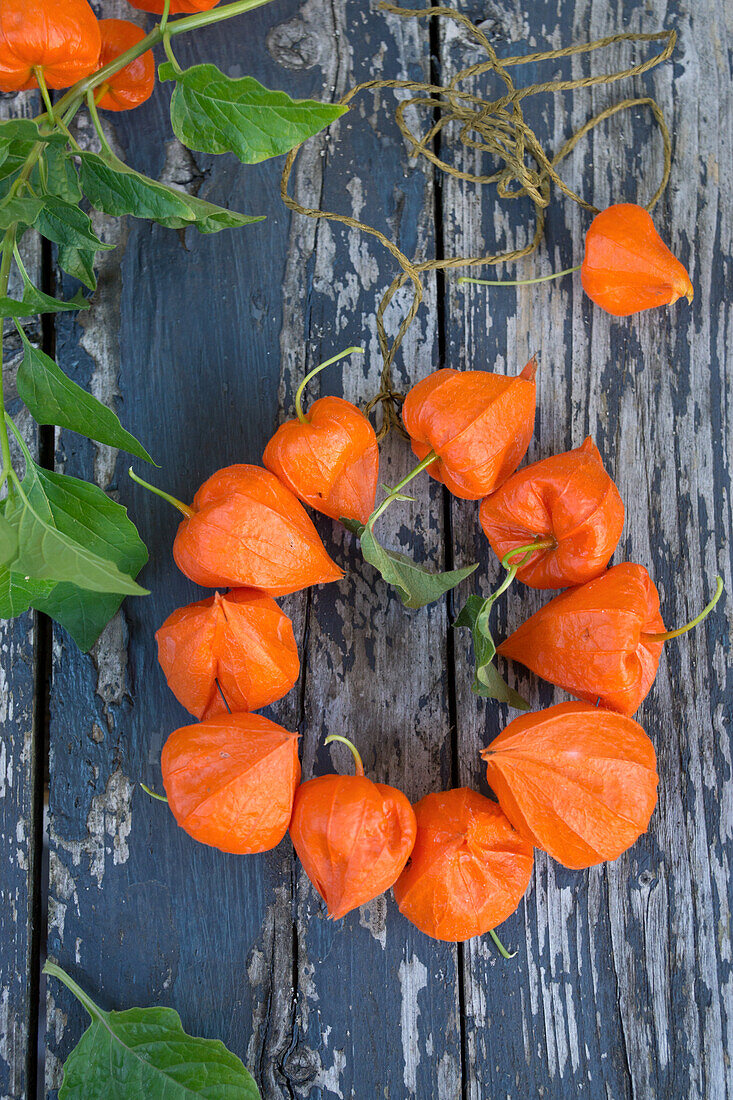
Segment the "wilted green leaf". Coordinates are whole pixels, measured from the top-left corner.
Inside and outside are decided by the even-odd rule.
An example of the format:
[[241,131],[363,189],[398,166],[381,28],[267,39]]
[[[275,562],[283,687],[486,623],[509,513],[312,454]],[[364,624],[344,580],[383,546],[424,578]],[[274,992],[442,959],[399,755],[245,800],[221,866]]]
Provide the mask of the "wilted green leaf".
[[453,625],[457,628],[466,627],[472,631],[474,649],[475,673],[472,689],[475,694],[507,703],[515,709],[528,710],[530,705],[515,691],[502,678],[493,662],[496,654],[496,647],[489,626],[490,612],[496,597],[490,596],[486,600],[477,595],[470,595]]
[[194,226],[202,233],[211,233],[226,228],[236,228],[262,220],[262,216],[248,216],[223,208],[186,194],[134,171],[117,159],[92,153],[84,153],[81,157],[81,181],[84,192],[93,206],[104,213],[115,216],[128,215],[152,220],[167,228],[178,229]]
[[71,430],[98,442],[122,449],[148,462],[153,462],[148,453],[135,437],[124,429],[115,413],[66,376],[54,361],[42,351],[34,347],[23,334],[24,356],[17,375],[18,394],[39,425],[54,425]]
[[253,1079],[240,1060],[219,1041],[192,1037],[183,1030],[179,1016],[173,1009],[162,1007],[134,1008],[123,1011],[104,1011],[55,964],[46,962],[43,973],[59,978],[84,1006],[93,1021],[66,1061],[58,1100],[218,1100],[260,1100],[260,1094]]
[[171,103],[171,122],[176,135],[189,149],[214,154],[233,152],[243,163],[253,164],[287,152],[337,119],[347,110],[346,106],[307,100],[293,100],[285,92],[268,90],[251,77],[230,78],[212,64],[197,65],[179,73],[167,61],[159,69],[160,79],[176,81]]
[[384,549],[377,541],[370,527],[366,526],[360,533],[361,550],[364,559],[376,568],[387,582],[395,587],[404,605],[413,609],[422,607],[433,602],[457,585],[477,568],[476,564],[456,570],[436,574],[423,566],[417,564],[401,553]]

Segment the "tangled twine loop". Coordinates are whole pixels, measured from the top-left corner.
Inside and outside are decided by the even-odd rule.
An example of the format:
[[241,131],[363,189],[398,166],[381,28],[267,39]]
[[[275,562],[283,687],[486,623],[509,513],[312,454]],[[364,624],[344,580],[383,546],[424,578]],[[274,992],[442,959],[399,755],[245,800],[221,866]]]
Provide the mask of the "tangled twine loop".
[[[443,6],[409,10],[381,0],[378,8],[404,18],[447,18],[462,25],[487,54],[487,60],[460,70],[446,86],[406,80],[369,80],[352,88],[338,101],[346,106],[361,91],[386,89],[414,91],[421,94],[400,101],[395,110],[395,119],[415,158],[422,157],[452,178],[482,185],[496,183],[498,195],[504,199],[529,198],[535,207],[536,223],[533,239],[525,247],[484,256],[440,258],[414,263],[379,230],[349,216],[305,207],[288,193],[288,184],[300,145],[287,155],[281,182],[281,198],[292,211],[305,216],[335,221],[374,236],[396,259],[402,269],[382,297],[376,314],[378,339],[383,362],[379,391],[366,407],[367,414],[382,406],[382,422],[377,435],[381,439],[394,427],[404,435],[399,409],[404,396],[393,387],[392,370],[393,362],[425,294],[421,273],[460,267],[478,267],[517,260],[534,252],[542,238],[552,183],[570,199],[595,214],[599,209],[578,195],[560,177],[555,168],[592,129],[623,110],[641,106],[649,108],[662,135],[664,166],[662,180],[645,208],[651,211],[667,186],[671,168],[671,140],[662,109],[651,97],[625,99],[595,115],[571,135],[554,157],[549,157],[523,115],[521,101],[531,96],[606,85],[643,74],[671,57],[676,43],[675,30],[652,33],[625,32],[569,47],[500,59],[484,33],[465,14]],[[665,41],[662,52],[627,69],[569,80],[557,80],[516,88],[509,71],[510,67],[589,53],[623,42],[650,42]],[[459,123],[458,142],[466,148],[489,154],[503,166],[485,175],[458,170],[435,152],[435,141],[446,127]],[[413,285],[413,300],[390,346],[383,318],[396,292],[409,281]],[[459,88],[464,81],[488,73],[496,74],[505,85],[506,93],[493,101]],[[431,112],[434,122],[421,137],[412,132],[405,116],[410,107]]]

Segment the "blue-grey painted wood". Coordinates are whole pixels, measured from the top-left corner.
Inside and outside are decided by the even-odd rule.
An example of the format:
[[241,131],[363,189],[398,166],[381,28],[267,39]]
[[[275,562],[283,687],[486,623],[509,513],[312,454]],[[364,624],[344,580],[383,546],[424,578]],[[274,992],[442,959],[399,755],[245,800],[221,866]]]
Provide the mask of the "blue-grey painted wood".
[[[35,803],[37,754],[36,688],[36,625],[33,611],[13,621],[0,621],[0,723],[2,734],[0,746],[0,906],[3,934],[0,938],[0,1096],[18,1100],[25,1096],[30,1048],[29,1039],[34,1033],[34,1020],[37,1008],[32,996],[33,929],[38,909],[36,852],[41,830]],[[3,336],[4,368],[4,391],[8,408],[35,458],[38,452],[38,431],[16,396],[15,377],[21,356],[20,341],[12,322],[5,321]],[[30,92],[0,101],[0,117],[30,117],[38,112],[37,96]],[[21,243],[24,261],[33,278],[41,280],[41,256],[38,241],[27,237]],[[10,444],[16,468],[22,472],[24,462],[14,439]],[[40,327],[35,320],[27,327],[30,339],[40,340]],[[23,293],[19,278],[12,277],[10,294]]]
[[[617,321],[595,308],[583,294],[578,276],[534,287],[490,290],[449,285],[446,313],[449,365],[514,371],[539,351],[537,430],[528,455],[530,461],[578,445],[588,432],[594,436],[627,504],[626,528],[615,560],[635,560],[649,568],[660,590],[666,622],[683,623],[707,602],[719,571],[730,589],[729,421],[731,221],[726,183],[732,162],[728,128],[715,121],[730,116],[730,42],[716,4],[576,3],[572,19],[566,8],[536,0],[530,9],[508,2],[493,9],[492,40],[500,55],[517,52],[516,41],[528,38],[536,49],[604,36],[621,26],[650,31],[673,25],[681,38],[674,60],[633,85],[523,104],[552,150],[593,112],[649,88],[663,106],[675,140],[671,185],[653,215],[663,236],[692,271],[696,302]],[[730,686],[727,659],[730,598],[698,632],[667,646],[654,689],[637,715],[657,747],[661,794],[649,833],[618,861],[581,873],[568,872],[538,852],[533,883],[520,911],[504,925],[505,940],[520,951],[514,963],[504,964],[479,941],[471,944],[465,969],[468,1096],[621,1097],[726,1097],[731,1095],[729,954]],[[565,180],[599,207],[618,201],[647,201],[661,175],[661,144],[644,112],[635,111],[598,130],[560,169]],[[443,190],[446,254],[487,252],[526,238],[527,203],[499,203],[491,193],[448,181]],[[458,730],[462,778],[487,790],[478,753],[515,713],[477,701],[470,693],[470,642],[464,633],[457,647]],[[534,258],[505,270],[504,278],[530,277],[578,264],[590,216],[556,193],[548,215],[546,241]],[[474,505],[452,504],[456,560],[481,558],[484,590],[496,582],[499,570],[478,527]],[[512,628],[549,598],[517,584],[498,612],[499,633]],[[567,697],[514,669],[535,708]],[[460,38],[453,35],[442,51],[443,66],[472,63]],[[560,66],[516,70],[519,84],[553,78]],[[596,56],[591,72],[605,71],[631,55]],[[587,72],[580,60],[566,71]]]

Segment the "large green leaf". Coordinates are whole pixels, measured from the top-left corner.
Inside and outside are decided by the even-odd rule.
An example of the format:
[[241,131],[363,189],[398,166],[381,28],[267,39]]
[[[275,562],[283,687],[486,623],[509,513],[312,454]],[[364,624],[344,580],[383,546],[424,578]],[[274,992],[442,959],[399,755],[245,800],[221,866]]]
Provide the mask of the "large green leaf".
[[211,204],[135,172],[116,158],[85,152],[81,157],[81,180],[83,191],[94,207],[106,214],[115,216],[128,215],[152,220],[168,228],[179,229],[194,225],[201,233],[211,233],[226,228],[236,228],[262,220],[262,216],[248,216]]
[[56,587],[54,581],[42,581],[26,578],[20,574],[13,572],[6,566],[1,566],[0,571],[0,619],[12,619],[28,610],[32,606],[36,606],[36,601],[44,598]]
[[0,565],[4,566],[8,563],[13,560],[17,551],[18,541],[16,529],[5,518],[3,512],[0,512]]
[[38,123],[32,119],[26,118],[15,118],[0,121],[0,160],[2,156],[2,152],[14,143],[23,143],[29,146],[39,141],[50,144],[65,145],[67,140],[67,136],[58,130],[42,131]]
[[477,595],[470,595],[453,624],[455,628],[468,627],[472,632],[474,649],[475,671],[472,689],[476,695],[506,703],[516,709],[529,710],[529,705],[524,698],[511,688],[501,676],[493,662],[496,654],[496,647],[489,626],[490,612],[496,597],[492,595],[485,599]]
[[215,1100],[260,1100],[260,1094],[254,1081],[240,1060],[219,1041],[193,1037],[184,1032],[180,1018],[173,1009],[162,1007],[134,1008],[123,1011],[104,1011],[54,963],[45,963],[44,972],[60,979],[83,1004],[93,1021],[66,1061],[58,1100]]
[[386,582],[395,587],[404,605],[413,609],[425,606],[435,601],[475,571],[477,564],[446,572],[436,573],[414,562],[406,556],[398,552],[385,549],[377,541],[370,526],[368,525],[360,530],[361,551],[364,559],[378,570]]
[[29,226],[33,226],[44,207],[44,200],[31,197],[9,197],[0,202],[0,230],[4,230],[13,224],[18,223]]
[[78,204],[82,198],[78,175],[72,156],[65,148],[53,144],[45,149],[41,159],[42,163],[36,164],[31,175],[31,181],[35,190],[44,192],[62,199],[71,204]]
[[24,291],[21,301],[8,297],[0,297],[0,317],[24,318],[40,314],[89,309],[90,305],[80,289],[73,298],[66,301],[49,296],[26,280],[24,284]]
[[130,523],[125,509],[111,500],[95,485],[40,468],[26,455],[26,473],[20,488],[16,486],[5,507],[5,518],[17,530],[18,552],[9,565],[10,570],[28,578],[70,583],[93,592],[139,595],[148,594],[127,574],[122,572],[115,563],[119,553],[118,544],[121,537],[125,537],[125,524]]
[[89,217],[77,206],[59,197],[52,195],[45,195],[40,213],[34,223],[35,228],[47,239],[59,245],[70,245],[80,249],[108,250],[115,246],[102,243],[94,232]]
[[85,653],[93,647],[103,630],[119,609],[124,597],[116,594],[92,592],[66,582],[55,584],[49,592],[36,595],[31,599],[31,605],[37,610],[44,613],[65,628],[80,650]]
[[229,78],[212,64],[197,65],[182,72],[176,71],[169,61],[159,68],[160,79],[176,81],[171,103],[171,119],[175,135],[190,149],[215,154],[233,152],[243,163],[253,164],[287,152],[337,119],[347,110],[346,106],[307,100],[293,100],[285,92],[268,90],[252,77]]
[[66,376],[51,358],[31,344],[23,333],[24,356],[17,375],[18,394],[39,425],[53,425],[69,429],[95,441],[122,449],[148,462],[153,462],[147,451],[137,439],[123,428],[115,413]]

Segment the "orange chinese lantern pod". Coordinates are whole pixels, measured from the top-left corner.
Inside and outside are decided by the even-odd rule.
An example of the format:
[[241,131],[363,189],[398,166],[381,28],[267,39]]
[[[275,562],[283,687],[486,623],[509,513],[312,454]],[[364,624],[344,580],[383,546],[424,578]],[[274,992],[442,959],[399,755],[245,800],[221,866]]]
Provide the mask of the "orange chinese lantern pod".
[[365,776],[360,756],[354,746],[345,738],[335,735],[327,738],[326,743],[341,741],[349,746],[357,763],[354,776],[333,774],[317,777],[302,784],[296,791],[290,828],[291,839],[310,881],[327,905],[329,917],[338,919],[381,894],[393,885],[402,871],[414,846],[417,826],[414,812],[407,797],[394,787],[373,782]]
[[402,410],[403,423],[411,439],[413,452],[422,460],[433,453],[438,457],[427,468],[430,475],[443,483],[456,496],[464,499],[477,500],[495,491],[514,471],[527,450],[534,427],[536,392],[535,380],[536,362],[534,357],[517,377],[512,378],[483,371],[460,371],[448,368],[438,370],[414,386],[407,394]]
[[594,219],[586,235],[585,252],[581,268],[582,285],[589,297],[605,311],[615,316],[626,316],[651,308],[673,303],[683,296],[692,302],[693,288],[687,271],[662,241],[647,210],[635,204],[616,204],[600,212]]
[[[169,12],[173,14],[192,14],[212,10],[221,0],[171,0]],[[156,14],[162,14],[164,9],[164,0],[128,0],[132,7],[139,10]]]
[[308,381],[323,368],[350,353],[362,353],[361,348],[351,348],[323,364],[307,375],[297,392],[295,400],[297,419],[285,421],[265,447],[263,462],[302,501],[333,519],[350,518],[365,524],[373,510],[378,480],[379,454],[375,432],[367,417],[353,404],[339,397],[326,396],[316,400],[305,415],[301,402],[303,390]]
[[605,470],[597,447],[589,436],[579,448],[539,461],[516,472],[494,493],[482,501],[479,512],[481,527],[500,560],[509,552],[538,540],[548,540],[550,545],[534,552],[517,571],[516,576],[529,587],[540,589],[560,588],[585,583],[605,569],[619,541],[624,521],[624,506],[616,486]]
[[646,569],[635,563],[621,563],[586,584],[568,590],[555,597],[497,647],[497,653],[524,665],[541,677],[577,697],[629,716],[633,715],[647,695],[656,675],[664,642],[687,632],[704,620],[716,605],[723,591],[723,581],[718,577],[716,591],[711,601],[692,621],[677,629],[666,631],[660,612],[658,592]]
[[252,854],[273,849],[287,833],[295,791],[300,779],[300,767],[297,750],[298,736],[260,715],[243,713],[219,716],[201,723],[180,728],[170,735],[164,746],[161,759],[163,781],[170,807],[178,824],[195,840],[233,854]]
[[328,555],[314,526],[297,498],[269,471],[257,466],[241,464],[227,467],[216,472],[198,489],[191,507],[144,481],[130,469],[130,475],[135,481],[173,504],[185,517],[178,530],[173,545],[174,560],[183,573],[196,583],[208,587],[254,587],[272,596],[281,596],[310,586],[340,579],[344,574]]
[[652,637],[665,629],[660,612],[658,592],[646,569],[638,564],[622,563],[583,585],[569,589],[552,599],[498,646],[498,654],[523,664],[539,676],[577,697],[629,716],[634,714],[650,690],[656,674],[664,645]]
[[631,718],[582,703],[563,703],[542,711],[521,716],[510,723],[481,755],[487,764],[487,776],[505,814],[523,837],[569,868],[580,869],[615,858],[628,849],[647,828],[657,800],[656,754],[652,743],[640,725]]
[[394,894],[401,913],[422,932],[434,938],[451,942],[463,941],[490,931],[514,912],[528,886],[533,864],[533,846],[518,834],[497,804],[466,787],[428,795],[415,805],[417,835],[410,862],[394,886]]
[[47,87],[55,89],[68,87],[97,69],[101,44],[99,24],[87,0],[3,0],[0,4],[0,91],[13,92],[38,86],[37,71],[41,73]]
[[[98,107],[113,111],[122,111],[134,108],[146,101],[153,92],[155,80],[155,59],[150,49],[110,77],[95,92],[95,102]],[[101,33],[101,50],[98,67],[103,67],[140,42],[145,36],[145,32],[133,22],[119,19],[104,19],[99,22]]]
[[207,719],[230,710],[236,712],[257,710],[283,697],[292,687],[299,675],[299,659],[291,621],[271,598],[254,589],[236,589],[178,609],[169,616],[156,633],[159,660],[169,686],[179,702],[198,719]]

